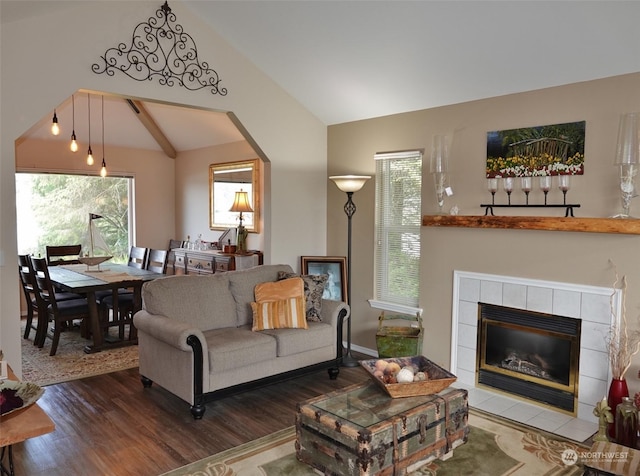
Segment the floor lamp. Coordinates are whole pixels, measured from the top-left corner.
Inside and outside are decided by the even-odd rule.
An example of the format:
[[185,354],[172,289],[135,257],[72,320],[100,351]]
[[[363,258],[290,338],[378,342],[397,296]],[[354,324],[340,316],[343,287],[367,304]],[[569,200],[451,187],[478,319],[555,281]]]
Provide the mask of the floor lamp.
[[[342,176],[330,176],[329,179],[333,181],[339,189],[347,194],[347,202],[343,207],[348,219],[348,236],[347,259],[347,291],[346,302],[351,308],[351,266],[352,218],[356,211],[356,207],[352,200],[353,193],[357,192],[364,186],[365,182],[371,178],[371,176],[344,175]],[[351,313],[348,320],[347,333],[347,351],[342,360],[342,365],[346,367],[356,367],[359,365],[357,360],[351,354],[351,327],[352,315]]]

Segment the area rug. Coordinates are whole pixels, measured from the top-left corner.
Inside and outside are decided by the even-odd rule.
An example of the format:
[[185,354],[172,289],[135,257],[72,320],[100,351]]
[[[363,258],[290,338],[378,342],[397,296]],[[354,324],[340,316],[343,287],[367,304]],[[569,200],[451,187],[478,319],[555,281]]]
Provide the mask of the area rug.
[[[468,442],[454,450],[453,457],[445,461],[435,460],[411,472],[410,476],[534,476],[565,476],[582,474],[582,470],[572,456],[587,451],[588,447],[566,440],[557,440],[534,429],[472,410],[469,416],[470,431]],[[169,472],[163,476],[278,476],[283,475],[310,476],[319,474],[312,468],[297,461],[295,454],[295,428],[291,427]]]
[[[60,341],[55,356],[49,356],[51,340],[47,339],[43,349],[33,345],[34,330],[31,334],[31,339],[22,339],[22,380],[43,386],[133,368],[138,366],[138,347],[135,345],[105,350],[91,354],[85,354],[83,349],[90,341],[80,336],[79,329],[75,328],[61,333]],[[20,335],[24,334],[24,320],[23,322]]]

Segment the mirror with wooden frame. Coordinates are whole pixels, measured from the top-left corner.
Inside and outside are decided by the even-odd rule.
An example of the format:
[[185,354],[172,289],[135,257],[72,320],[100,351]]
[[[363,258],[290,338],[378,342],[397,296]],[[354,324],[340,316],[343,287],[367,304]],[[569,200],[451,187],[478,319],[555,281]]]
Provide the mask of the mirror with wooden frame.
[[215,230],[223,230],[238,226],[239,213],[228,211],[233,205],[236,191],[247,191],[253,212],[246,212],[242,214],[243,225],[249,233],[259,233],[260,211],[259,191],[260,177],[260,159],[213,164],[209,165],[210,229]]

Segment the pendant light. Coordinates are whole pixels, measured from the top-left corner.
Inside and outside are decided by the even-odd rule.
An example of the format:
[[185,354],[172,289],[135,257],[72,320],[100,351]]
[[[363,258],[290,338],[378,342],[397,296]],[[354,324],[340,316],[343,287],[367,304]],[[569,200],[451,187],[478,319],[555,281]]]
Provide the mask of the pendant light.
[[87,160],[86,158],[87,165],[93,165],[94,163],[94,159],[92,155],[91,142],[91,123],[90,102],[90,95],[88,92],[88,138],[89,142]]
[[101,177],[105,177],[107,176],[107,172],[105,158],[105,151],[104,130],[104,96],[102,96],[102,154],[103,152],[102,164],[100,173]]
[[78,151],[78,145],[76,140],[75,129],[75,102],[74,95],[72,95],[72,133],[71,138],[70,149],[73,153]]
[[56,110],[54,108],[54,113],[52,121],[51,129],[51,133],[55,136],[59,135],[60,131],[60,129],[58,123],[58,119],[56,114]]

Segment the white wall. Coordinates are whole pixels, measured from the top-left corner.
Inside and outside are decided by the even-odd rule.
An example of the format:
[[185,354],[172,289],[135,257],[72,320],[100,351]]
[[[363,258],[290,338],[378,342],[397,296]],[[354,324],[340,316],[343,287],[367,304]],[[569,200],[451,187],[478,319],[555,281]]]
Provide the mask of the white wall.
[[325,254],[326,206],[326,127],[194,16],[177,0],[170,3],[179,23],[195,39],[200,57],[217,70],[229,92],[224,98],[205,91],[189,91],[178,86],[161,86],[155,81],[137,82],[122,74],[111,76],[93,74],[91,67],[107,49],[129,41],[134,27],[155,14],[161,2],[137,1],[120,2],[108,1],[74,2],[52,2],[47,4],[60,3],[60,10],[47,9],[43,14],[28,1],[12,2],[12,9],[24,10],[10,23],[3,12],[5,2],[1,2],[0,63],[0,237],[0,346],[16,372],[21,375],[18,284],[15,278],[17,262],[15,215],[15,139],[79,88],[222,110],[233,111],[271,161],[270,234],[265,245],[271,262],[297,265],[300,255]]

